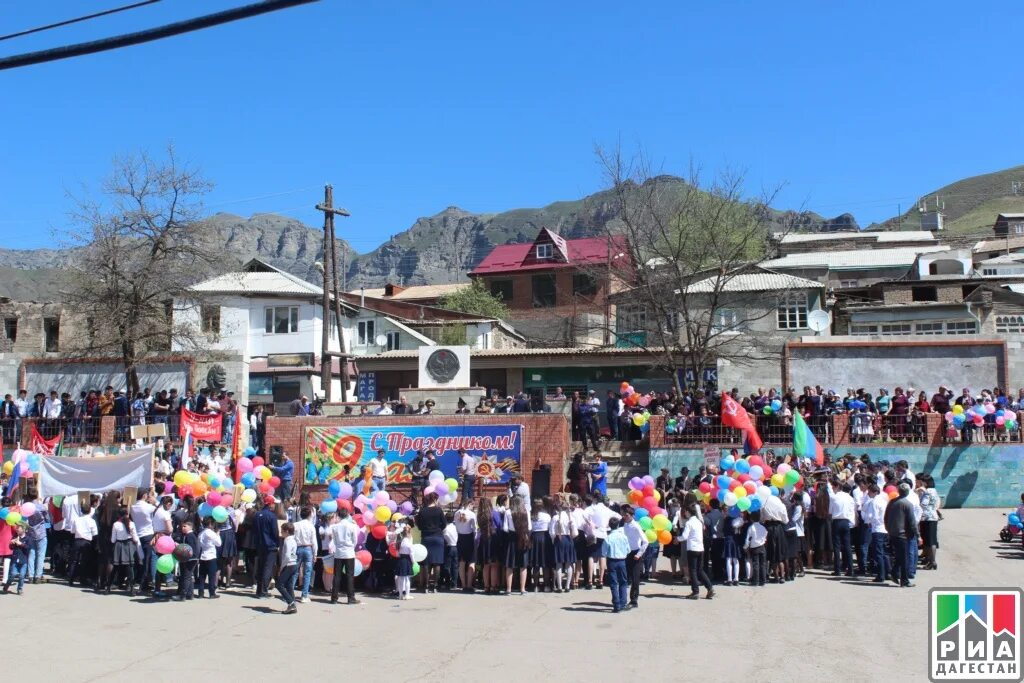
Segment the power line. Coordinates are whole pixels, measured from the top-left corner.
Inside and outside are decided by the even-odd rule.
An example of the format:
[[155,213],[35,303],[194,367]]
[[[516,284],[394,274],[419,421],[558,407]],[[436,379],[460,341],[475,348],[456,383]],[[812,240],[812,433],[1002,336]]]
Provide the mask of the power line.
[[91,54],[144,43],[199,30],[263,14],[319,1],[320,0],[265,0],[257,3],[141,31],[83,43],[79,43],[46,50],[16,55],[0,59],[0,70],[15,68]]
[[87,15],[51,24],[6,35],[0,36],[0,41],[3,41],[36,33],[77,23],[101,17],[160,2],[160,0],[144,0],[132,4],[110,9]]

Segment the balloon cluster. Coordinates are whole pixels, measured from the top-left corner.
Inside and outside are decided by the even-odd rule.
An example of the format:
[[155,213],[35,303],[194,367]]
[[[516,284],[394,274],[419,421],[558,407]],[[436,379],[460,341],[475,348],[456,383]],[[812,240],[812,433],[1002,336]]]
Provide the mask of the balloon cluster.
[[1024,530],[1024,522],[1021,518],[1016,512],[1008,513],[1007,520],[1008,518],[1008,523],[1011,527],[1015,527],[1019,530]]
[[781,412],[783,406],[782,401],[778,399],[773,399],[770,404],[765,405],[762,409],[762,413],[767,416],[769,416]]
[[19,505],[15,505],[8,507],[0,508],[0,520],[5,521],[8,525],[15,526],[24,522],[30,517],[36,513],[37,509],[35,504],[29,502]]
[[[39,472],[40,458],[38,454],[32,453],[18,463],[19,471],[19,476],[25,477],[31,474]],[[2,469],[2,473],[6,476],[11,476],[14,471],[15,463],[11,461],[3,462]]]
[[848,402],[848,408],[852,410],[861,410],[867,408],[867,402],[860,400],[853,400]]
[[624,403],[628,406],[633,407],[647,407],[650,403],[650,396],[639,394],[629,382],[623,381],[620,386],[620,391],[622,395]]
[[993,403],[975,404],[966,410],[962,405],[955,405],[945,415],[946,422],[961,430],[968,420],[976,426],[984,425],[986,416],[994,415],[994,421],[996,425],[1012,431],[1018,427],[1015,413],[998,408]]
[[720,462],[722,473],[711,482],[702,482],[698,488],[704,502],[709,503],[712,498],[718,499],[727,509],[730,517],[737,517],[743,512],[760,510],[766,500],[771,496],[780,496],[782,492],[790,492],[796,489],[802,489],[804,483],[800,472],[787,463],[781,463],[774,471],[758,454],[738,459],[730,455],[722,458]]
[[634,507],[634,517],[643,529],[648,542],[665,545],[671,542],[672,538],[670,530],[672,525],[664,509],[658,506],[661,500],[661,494],[655,487],[655,480],[649,475],[642,477],[634,477],[628,482],[629,489],[627,498]]

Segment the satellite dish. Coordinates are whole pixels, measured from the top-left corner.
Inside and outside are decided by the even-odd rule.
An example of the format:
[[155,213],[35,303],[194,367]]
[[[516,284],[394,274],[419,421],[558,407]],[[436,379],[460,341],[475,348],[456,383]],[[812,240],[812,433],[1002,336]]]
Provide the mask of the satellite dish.
[[817,333],[825,330],[829,328],[831,323],[831,316],[827,311],[819,309],[809,313],[807,320],[809,328]]
[[375,341],[376,345],[384,347],[387,343],[387,338],[384,334],[380,334],[376,336]]

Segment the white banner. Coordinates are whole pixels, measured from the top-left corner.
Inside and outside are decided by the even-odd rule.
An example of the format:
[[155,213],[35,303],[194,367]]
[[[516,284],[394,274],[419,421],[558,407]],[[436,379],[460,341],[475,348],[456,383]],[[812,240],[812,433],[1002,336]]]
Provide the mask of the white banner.
[[149,445],[115,456],[78,458],[45,456],[40,457],[39,496],[44,497],[74,495],[81,490],[96,493],[117,490],[122,490],[126,487],[149,488],[153,482],[153,446]]

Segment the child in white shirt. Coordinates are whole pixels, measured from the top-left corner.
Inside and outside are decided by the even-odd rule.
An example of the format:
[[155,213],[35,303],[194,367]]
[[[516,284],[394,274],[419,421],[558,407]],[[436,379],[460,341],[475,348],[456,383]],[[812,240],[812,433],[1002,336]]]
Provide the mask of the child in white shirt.
[[398,534],[395,540],[395,544],[398,549],[398,560],[395,571],[396,579],[396,585],[399,600],[411,600],[414,598],[410,595],[411,585],[411,578],[413,573],[412,550],[413,543],[410,534],[410,528],[406,525]]
[[744,545],[750,559],[750,570],[748,577],[751,586],[764,586],[767,579],[767,565],[766,548],[767,532],[765,527],[760,522],[760,510],[749,513],[750,524],[748,528]]

